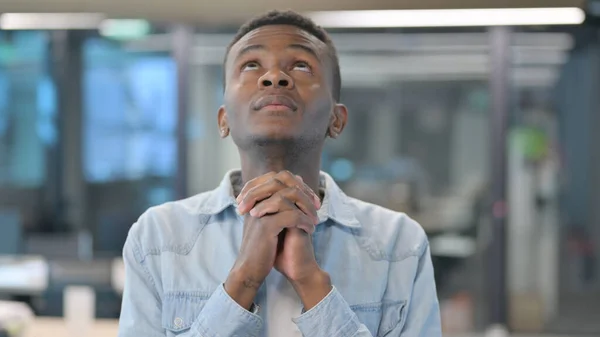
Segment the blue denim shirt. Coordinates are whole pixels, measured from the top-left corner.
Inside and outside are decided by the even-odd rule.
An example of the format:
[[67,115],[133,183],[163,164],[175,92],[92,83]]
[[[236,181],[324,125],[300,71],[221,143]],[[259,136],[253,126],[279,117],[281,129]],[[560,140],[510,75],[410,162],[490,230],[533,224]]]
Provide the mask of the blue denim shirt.
[[[266,336],[264,310],[256,312],[247,311],[230,298],[224,290],[223,285],[239,251],[242,239],[243,219],[237,213],[233,188],[240,179],[240,171],[230,171],[217,189],[183,200],[164,204],[148,209],[131,228],[123,250],[126,276],[119,330],[119,337],[158,337],[171,336],[189,337]],[[407,215],[347,197],[328,174],[321,173],[321,185],[325,195],[319,213],[320,222],[313,237],[317,262],[331,277],[333,289],[319,304],[292,320],[304,336],[373,336],[434,337],[441,336],[439,309],[428,241],[423,229]],[[264,304],[265,291],[261,288],[255,300],[259,308]]]

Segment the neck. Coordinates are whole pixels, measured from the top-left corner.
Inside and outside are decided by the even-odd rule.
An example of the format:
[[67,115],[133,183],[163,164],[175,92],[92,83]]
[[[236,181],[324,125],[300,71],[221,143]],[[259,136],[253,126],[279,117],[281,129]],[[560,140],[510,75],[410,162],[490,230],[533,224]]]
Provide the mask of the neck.
[[278,143],[263,144],[244,151],[240,149],[240,153],[242,178],[244,184],[250,180],[270,172],[278,172],[287,170],[296,175],[300,175],[305,183],[316,192],[318,192],[320,175],[321,153],[321,148],[308,148],[288,143],[276,142]]

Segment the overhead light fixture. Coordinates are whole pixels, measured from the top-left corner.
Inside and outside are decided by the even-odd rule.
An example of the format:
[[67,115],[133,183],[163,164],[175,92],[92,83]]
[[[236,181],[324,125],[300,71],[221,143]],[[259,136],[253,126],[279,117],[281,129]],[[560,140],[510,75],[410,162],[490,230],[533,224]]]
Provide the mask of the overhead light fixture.
[[579,8],[505,8],[503,9],[457,9],[435,10],[387,10],[343,11],[331,11],[311,12],[306,14],[318,24],[326,28],[379,28],[402,27],[457,27],[480,26],[512,26],[535,25],[572,25],[581,24],[585,19],[585,12]]
[[0,16],[0,29],[5,30],[51,30],[74,29],[97,29],[99,24],[105,19],[104,15],[99,13],[5,13]]

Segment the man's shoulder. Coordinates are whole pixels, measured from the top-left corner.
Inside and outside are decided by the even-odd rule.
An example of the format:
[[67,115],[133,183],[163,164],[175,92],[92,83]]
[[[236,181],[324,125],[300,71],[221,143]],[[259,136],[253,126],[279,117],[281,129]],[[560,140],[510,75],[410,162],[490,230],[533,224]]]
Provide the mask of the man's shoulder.
[[396,261],[404,259],[411,256],[420,256],[427,247],[428,243],[427,235],[423,228],[419,223],[404,212],[392,210],[384,207],[354,198],[348,197],[347,204],[352,210],[355,217],[360,225],[359,235],[373,243],[373,247],[377,247],[377,253],[383,258]]
[[206,224],[210,216],[202,212],[203,208],[210,200],[213,196],[214,191],[207,191],[185,199],[168,202],[155,206],[151,207],[144,212],[132,226],[128,235],[128,241],[135,242],[145,254],[158,254],[164,251],[171,251],[177,253],[184,254],[191,249],[191,245]]

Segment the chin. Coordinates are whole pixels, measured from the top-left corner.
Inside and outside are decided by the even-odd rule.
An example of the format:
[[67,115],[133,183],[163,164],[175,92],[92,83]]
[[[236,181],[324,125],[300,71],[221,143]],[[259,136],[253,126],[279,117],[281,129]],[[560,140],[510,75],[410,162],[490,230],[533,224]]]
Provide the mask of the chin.
[[248,130],[247,129],[249,136],[256,139],[287,140],[292,140],[297,138],[301,138],[302,130],[295,128],[293,124],[287,123],[269,123],[260,125]]
[[236,137],[233,139],[238,148],[242,150],[248,150],[271,147],[276,148],[283,147],[287,148],[290,147],[294,147],[294,144],[301,143],[303,138],[292,135],[291,133],[277,132],[248,133],[242,136]]
[[318,137],[314,134],[307,134],[306,130],[300,129],[287,124],[260,124],[262,125],[252,127],[248,126],[243,134],[234,135],[234,141],[240,149],[249,150],[253,148],[257,148],[273,146],[278,147],[282,146],[288,148],[303,148],[310,147],[324,140],[323,137]]
[[257,145],[266,145],[282,143],[291,143],[301,139],[292,135],[279,132],[278,133],[260,134],[255,134],[249,137],[249,141]]

